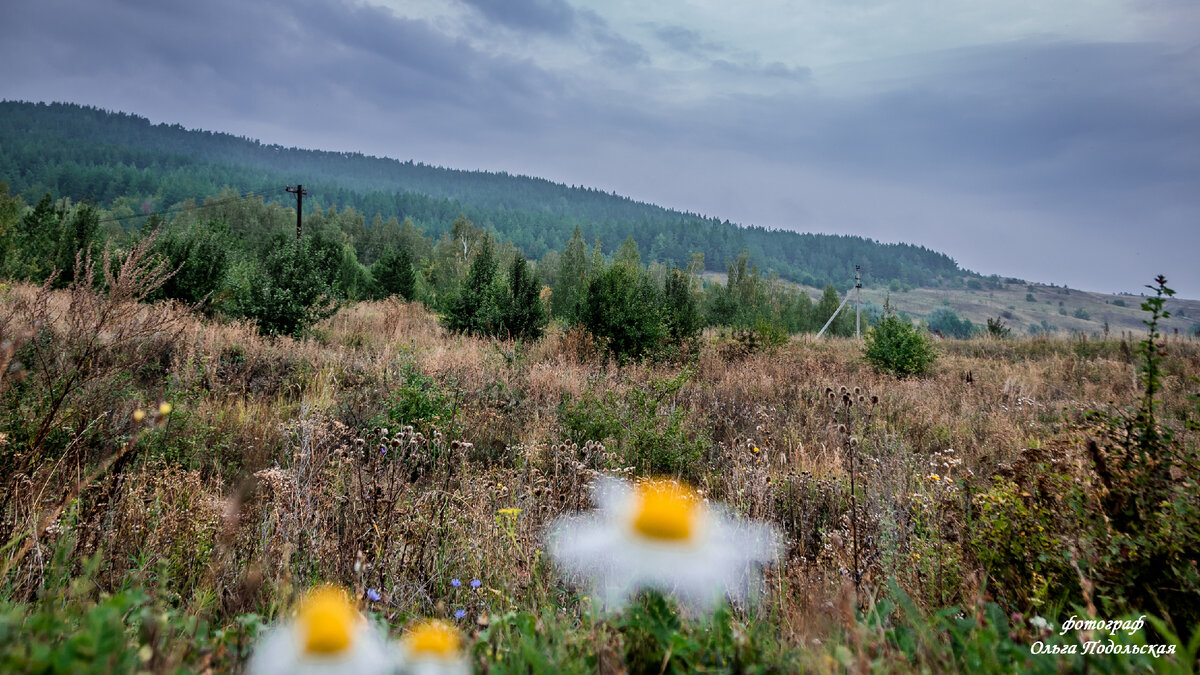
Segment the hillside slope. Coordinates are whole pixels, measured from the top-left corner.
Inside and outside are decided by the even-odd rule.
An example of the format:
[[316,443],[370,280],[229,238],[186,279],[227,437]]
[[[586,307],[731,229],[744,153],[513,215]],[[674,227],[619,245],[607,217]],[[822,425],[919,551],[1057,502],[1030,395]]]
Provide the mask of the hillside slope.
[[912,286],[933,285],[967,274],[949,256],[911,244],[882,244],[862,237],[808,234],[739,226],[723,220],[670,210],[593,189],[566,186],[542,179],[498,173],[463,171],[355,153],[339,153],[266,145],[252,139],[150,122],[142,117],[71,104],[42,104],[0,101],[0,179],[31,202],[45,192],[106,205],[121,197],[151,198],[155,209],[217,193],[225,186],[256,192],[286,204],[291,200],[282,187],[301,182],[310,192],[312,206],[352,206],[368,215],[410,217],[431,234],[441,234],[460,212],[511,240],[531,259],[562,248],[577,225],[589,241],[599,238],[606,251],[612,251],[627,237],[633,236],[646,259],[685,265],[695,252],[703,253],[707,269],[723,272],[726,262],[746,250],[763,272],[775,272],[785,279],[819,287],[831,282],[847,288],[855,264],[862,265],[868,282],[887,283],[893,279]]

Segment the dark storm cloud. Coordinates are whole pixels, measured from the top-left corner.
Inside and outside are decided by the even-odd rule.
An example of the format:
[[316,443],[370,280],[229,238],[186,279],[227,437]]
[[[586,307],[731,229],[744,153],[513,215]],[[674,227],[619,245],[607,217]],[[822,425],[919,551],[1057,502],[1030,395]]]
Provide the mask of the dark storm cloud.
[[[46,2],[14,6],[0,33],[0,53],[5,63],[16,64],[5,90],[42,93],[45,98],[89,103],[105,97],[105,90],[115,86],[144,87],[147,98],[156,98],[160,107],[199,105],[245,105],[257,101],[262,107],[247,114],[272,115],[300,104],[311,109],[333,104],[334,97],[358,99],[360,105],[395,111],[438,108],[458,122],[474,118],[477,125],[526,125],[538,117],[526,107],[544,100],[560,88],[555,79],[530,62],[481,54],[464,41],[445,35],[426,22],[398,18],[388,10],[365,5],[310,1],[292,2],[206,2],[203,11],[173,5],[170,12],[153,3],[124,2],[88,3]],[[138,110],[136,101],[120,108]],[[350,118],[357,109],[344,111]]]

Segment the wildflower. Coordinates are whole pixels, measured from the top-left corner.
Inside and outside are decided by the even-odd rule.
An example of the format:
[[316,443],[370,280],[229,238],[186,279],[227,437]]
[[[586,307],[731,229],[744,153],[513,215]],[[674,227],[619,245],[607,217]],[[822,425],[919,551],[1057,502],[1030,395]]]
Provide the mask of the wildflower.
[[461,582],[458,578],[453,578],[450,583],[453,587],[457,588],[461,586]]
[[392,672],[395,665],[383,639],[354,608],[344,591],[332,587],[323,587],[310,592],[302,601],[294,620],[270,631],[257,645],[246,669],[248,675],[270,675],[290,673],[352,673],[356,675],[372,675]]
[[454,616],[457,619],[463,619],[466,615],[466,609],[459,609],[455,611]]
[[145,410],[139,408],[134,411],[132,416],[134,421],[140,423],[145,419],[146,415]]
[[430,620],[418,624],[408,630],[401,642],[400,672],[426,675],[466,675],[470,673],[470,665],[462,654],[460,634],[454,627],[442,621]]
[[172,410],[172,405],[167,402],[161,402],[158,411],[159,415],[163,417],[169,415]]
[[382,596],[378,590],[373,588],[369,588],[366,593],[368,599],[372,602],[379,602]]
[[470,583],[471,588],[476,589],[480,588],[481,584],[481,580],[476,578],[477,579],[472,579]]
[[767,524],[734,521],[722,508],[706,504],[694,491],[673,480],[648,481],[634,486],[616,479],[601,479],[593,488],[599,511],[561,520],[553,526],[547,551],[564,567],[591,580],[604,605],[615,609],[642,588],[653,588],[672,593],[683,603],[699,609],[708,609],[725,594],[742,597],[749,583],[757,579],[753,567],[776,560],[781,542],[775,530]]

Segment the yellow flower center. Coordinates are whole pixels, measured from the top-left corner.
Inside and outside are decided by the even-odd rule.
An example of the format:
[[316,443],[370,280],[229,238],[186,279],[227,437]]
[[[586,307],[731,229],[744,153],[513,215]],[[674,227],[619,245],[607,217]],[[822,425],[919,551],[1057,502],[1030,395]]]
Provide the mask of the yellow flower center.
[[460,648],[460,638],[457,630],[444,622],[436,620],[431,620],[420,623],[410,630],[405,639],[406,646],[411,654],[423,656],[434,656],[444,658],[456,656]]
[[303,601],[298,614],[298,621],[303,639],[304,650],[309,654],[330,655],[339,653],[349,648],[355,625],[359,619],[357,612],[350,603],[344,592],[332,587],[325,587],[312,591]]
[[651,539],[677,542],[690,540],[693,536],[696,522],[700,509],[699,497],[690,489],[676,481],[667,479],[646,482],[637,486],[635,500],[636,504],[632,526],[636,532]]

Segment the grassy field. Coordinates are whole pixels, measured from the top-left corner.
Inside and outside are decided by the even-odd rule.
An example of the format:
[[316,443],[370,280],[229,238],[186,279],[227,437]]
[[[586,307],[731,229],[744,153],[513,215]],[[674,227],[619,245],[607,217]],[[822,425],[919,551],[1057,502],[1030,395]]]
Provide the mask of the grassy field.
[[[1131,458],[1127,409],[1145,400],[1137,336],[1120,338],[1117,326],[1134,331],[1146,313],[1102,303],[1098,296],[1039,287],[1027,304],[1024,287],[977,293],[981,316],[1012,303],[1024,321],[1053,306],[1053,323],[1073,327],[1056,309],[1089,300],[1093,319],[1110,316],[1113,337],[943,341],[931,377],[901,380],[870,370],[855,340],[797,338],[774,350],[745,354],[711,334],[681,363],[607,364],[585,334],[556,330],[532,345],[448,335],[422,306],[389,301],[346,306],[303,339],[264,339],[246,325],[210,321],[173,306],[129,304],[137,292],[105,296],[16,285],[0,295],[3,379],[0,668],[12,671],[220,671],[240,669],[265,626],[288,618],[301,592],[323,582],[350,588],[361,610],[395,637],[418,616],[446,619],[463,631],[467,658],[478,672],[835,672],[1190,671],[1194,664],[1196,533],[1182,530],[1198,522],[1196,399],[1200,341],[1166,336],[1155,410],[1160,454],[1148,465]],[[546,557],[544,532],[557,517],[590,508],[589,483],[599,476],[675,476],[744,518],[771,522],[785,538],[785,552],[748,599],[703,615],[677,607],[670,597],[646,593],[619,614],[601,614],[589,594]],[[1166,621],[1116,642],[1179,643],[1174,656],[1032,655],[1034,642],[1078,647],[1093,637],[1056,628],[1075,613],[1112,619],[1147,614]],[[937,292],[914,290],[892,298],[939,302]],[[1123,494],[1138,504],[1132,516],[1111,502]]]

